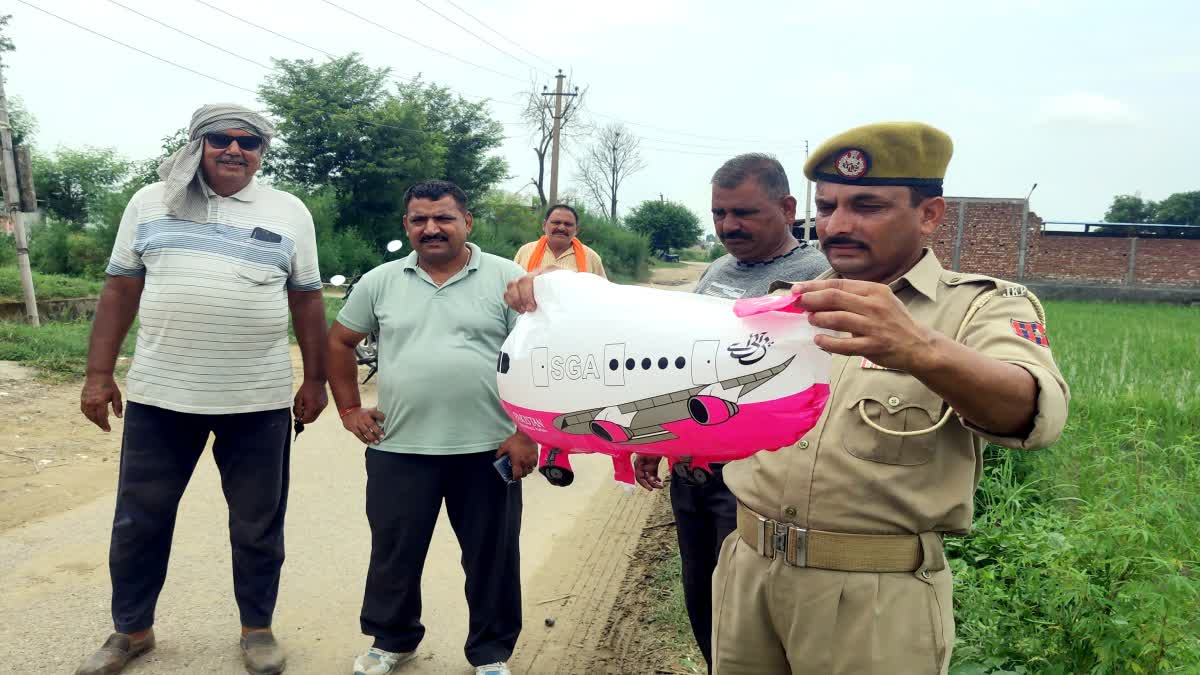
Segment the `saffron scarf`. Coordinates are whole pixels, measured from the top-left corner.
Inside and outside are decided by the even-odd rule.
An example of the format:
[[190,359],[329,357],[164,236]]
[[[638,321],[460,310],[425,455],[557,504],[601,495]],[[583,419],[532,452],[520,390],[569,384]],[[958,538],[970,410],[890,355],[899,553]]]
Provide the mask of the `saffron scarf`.
[[[548,236],[542,236],[538,242],[527,265],[527,271],[532,272],[540,268],[541,263],[548,246]],[[577,238],[573,238],[572,243],[573,251],[576,258],[577,270],[581,273],[587,272],[587,258],[585,249],[582,243]]]

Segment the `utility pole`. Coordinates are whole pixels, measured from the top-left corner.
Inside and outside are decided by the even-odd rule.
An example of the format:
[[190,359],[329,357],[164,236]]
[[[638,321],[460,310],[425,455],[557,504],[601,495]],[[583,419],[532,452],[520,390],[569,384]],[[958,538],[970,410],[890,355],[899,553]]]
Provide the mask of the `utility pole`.
[[[810,241],[811,233],[811,200],[812,184],[805,175],[806,191],[804,239],[806,243]],[[809,142],[805,139],[805,165],[809,158]]]
[[24,297],[28,322],[36,328],[40,323],[29,258],[28,242],[25,230],[16,170],[17,166],[13,148],[6,96],[4,91],[2,70],[0,70],[0,144],[3,153],[0,157],[4,166],[4,176],[5,210],[13,222],[18,266]]
[[553,118],[552,142],[551,178],[549,201],[551,205],[558,203],[558,179],[560,144],[560,135],[562,112],[562,96],[578,96],[578,87],[574,87],[576,91],[564,93],[563,88],[565,76],[560,68],[556,77],[556,91],[552,94],[547,91],[547,87],[543,88],[543,96],[555,96],[555,104]]

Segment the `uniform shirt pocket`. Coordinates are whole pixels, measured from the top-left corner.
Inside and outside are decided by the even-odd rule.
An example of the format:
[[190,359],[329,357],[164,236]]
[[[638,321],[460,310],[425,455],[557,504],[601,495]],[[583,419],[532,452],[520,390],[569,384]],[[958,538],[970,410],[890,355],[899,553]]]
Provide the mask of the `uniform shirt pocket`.
[[[935,449],[935,433],[930,429],[939,422],[944,412],[944,401],[913,378],[906,381],[895,381],[890,388],[882,382],[870,391],[862,391],[851,397],[842,413],[847,416],[843,441],[845,451],[861,459],[891,465],[911,466],[925,464],[931,460]],[[881,432],[869,423],[890,431],[907,433],[931,430],[926,433],[902,436]]]

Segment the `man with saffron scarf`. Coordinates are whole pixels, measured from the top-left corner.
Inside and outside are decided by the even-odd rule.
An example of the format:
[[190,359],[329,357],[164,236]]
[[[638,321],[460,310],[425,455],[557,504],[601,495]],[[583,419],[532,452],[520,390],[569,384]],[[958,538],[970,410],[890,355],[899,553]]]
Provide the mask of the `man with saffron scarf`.
[[[214,103],[193,113],[188,143],[158,167],[162,180],[135,193],[120,223],[93,326],[81,410],[98,427],[109,432],[109,410],[125,420],[109,561],[115,631],[78,669],[75,675],[111,675],[155,646],[154,609],[165,579],[178,504],[210,436],[229,512],[234,589],[242,626],[241,647],[247,671],[257,674],[281,673],[286,661],[270,630],[284,556],[284,519],[288,495],[291,421],[313,423],[327,403],[323,344],[326,332],[313,222],[308,209],[293,195],[258,184],[255,177],[274,131],[268,120],[242,106]],[[113,375],[117,354],[136,314],[140,319],[136,351],[126,381],[128,402],[124,404]],[[303,359],[304,382],[294,397],[287,323],[289,309]]]
[[537,241],[528,243],[520,248],[513,260],[528,272],[532,272],[548,267],[580,272],[589,272],[607,279],[601,258],[594,250],[580,242],[578,238],[578,213],[571,207],[564,204],[555,204],[548,209],[543,224],[544,235]]

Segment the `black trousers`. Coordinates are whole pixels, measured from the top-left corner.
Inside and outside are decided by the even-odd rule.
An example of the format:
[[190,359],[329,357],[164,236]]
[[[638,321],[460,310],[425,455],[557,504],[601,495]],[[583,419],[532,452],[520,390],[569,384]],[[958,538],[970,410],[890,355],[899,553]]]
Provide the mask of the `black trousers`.
[[438,456],[395,453],[366,449],[366,510],[371,529],[372,549],[360,622],[363,633],[374,637],[374,647],[392,652],[414,651],[426,633],[420,619],[422,609],[420,587],[422,572],[443,499],[462,552],[461,562],[466,578],[465,590],[469,613],[469,626],[464,653],[473,667],[510,659],[522,626],[519,555],[522,498],[519,484],[507,485],[493,466],[494,452]]
[[287,409],[228,415],[188,414],[131,402],[126,404],[116,505],[109,558],[112,587],[112,615],[117,632],[135,633],[153,626],[155,606],[166,576],[178,505],[211,432],[215,437],[213,450],[228,508],[234,589],[243,627],[270,627],[277,596],[284,551],[284,526],[289,480],[291,412]]
[[682,578],[685,602],[694,636],[711,672],[711,638],[712,576],[715,570],[721,545],[725,538],[736,529],[736,499],[723,480],[723,465],[711,465],[712,478],[700,486],[672,474],[670,494],[682,564]]

